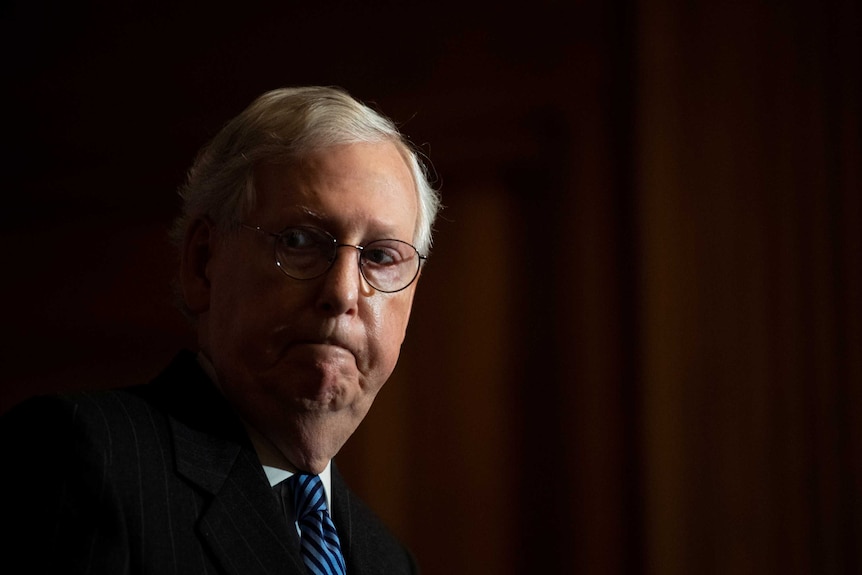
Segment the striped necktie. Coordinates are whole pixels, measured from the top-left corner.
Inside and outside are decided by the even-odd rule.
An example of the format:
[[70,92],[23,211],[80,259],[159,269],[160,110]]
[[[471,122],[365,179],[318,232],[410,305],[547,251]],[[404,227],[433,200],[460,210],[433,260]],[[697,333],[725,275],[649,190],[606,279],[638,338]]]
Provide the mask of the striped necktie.
[[335,527],[327,510],[326,498],[321,480],[317,475],[297,475],[292,476],[288,481],[293,495],[294,507],[301,534],[301,554],[309,572],[314,575],[344,575],[346,571],[345,561],[341,552],[339,539]]

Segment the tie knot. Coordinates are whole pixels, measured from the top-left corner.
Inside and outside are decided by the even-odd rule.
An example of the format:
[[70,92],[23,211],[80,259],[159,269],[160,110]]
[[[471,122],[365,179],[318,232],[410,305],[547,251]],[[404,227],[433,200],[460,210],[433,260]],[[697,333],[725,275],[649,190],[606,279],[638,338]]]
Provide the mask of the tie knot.
[[327,509],[326,500],[322,482],[319,476],[315,475],[300,474],[296,474],[288,479],[293,496],[294,506],[296,514],[297,520],[301,520],[310,513],[316,513]]

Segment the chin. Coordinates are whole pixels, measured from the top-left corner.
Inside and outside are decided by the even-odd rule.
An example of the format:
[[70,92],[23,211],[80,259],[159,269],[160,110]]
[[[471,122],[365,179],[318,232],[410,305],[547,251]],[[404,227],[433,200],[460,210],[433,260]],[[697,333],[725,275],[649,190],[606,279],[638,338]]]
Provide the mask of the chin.
[[346,421],[346,413],[336,414],[331,413],[313,414],[302,418],[297,427],[284,434],[276,444],[280,446],[282,452],[293,465],[305,471],[320,473],[330,461],[340,450],[355,430],[358,424],[352,420]]
[[324,470],[332,458],[326,458],[324,459],[318,459],[300,462],[296,464],[299,472],[315,475],[320,475]]
[[309,446],[302,446],[298,449],[293,449],[288,458],[289,462],[300,471],[319,475],[335,456],[340,449],[323,448],[317,449],[316,448],[308,449]]

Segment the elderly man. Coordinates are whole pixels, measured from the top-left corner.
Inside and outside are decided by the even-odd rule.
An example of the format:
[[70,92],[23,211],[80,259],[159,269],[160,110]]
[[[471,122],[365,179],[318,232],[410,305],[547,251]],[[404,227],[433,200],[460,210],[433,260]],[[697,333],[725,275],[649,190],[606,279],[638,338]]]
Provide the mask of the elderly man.
[[137,387],[29,400],[3,417],[0,439],[7,466],[1,481],[4,525],[15,534],[3,543],[7,567],[18,564],[22,572],[187,574],[196,573],[416,573],[412,556],[346,486],[331,460],[358,426],[396,365],[439,203],[416,153],[389,120],[335,88],[307,87],[266,92],[227,125],[198,156],[181,191],[185,207],[173,231],[182,255],[177,289],[184,309],[195,324],[200,349],[182,352],[154,381]]

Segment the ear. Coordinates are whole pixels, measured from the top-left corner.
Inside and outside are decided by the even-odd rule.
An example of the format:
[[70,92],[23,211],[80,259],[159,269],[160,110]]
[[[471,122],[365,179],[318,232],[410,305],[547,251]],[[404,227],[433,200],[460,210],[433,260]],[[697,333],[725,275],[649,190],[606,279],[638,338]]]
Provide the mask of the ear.
[[208,311],[210,304],[210,283],[208,275],[208,267],[212,254],[212,243],[215,236],[212,222],[207,218],[196,218],[187,228],[183,246],[180,274],[180,279],[184,301],[189,310],[196,315]]

